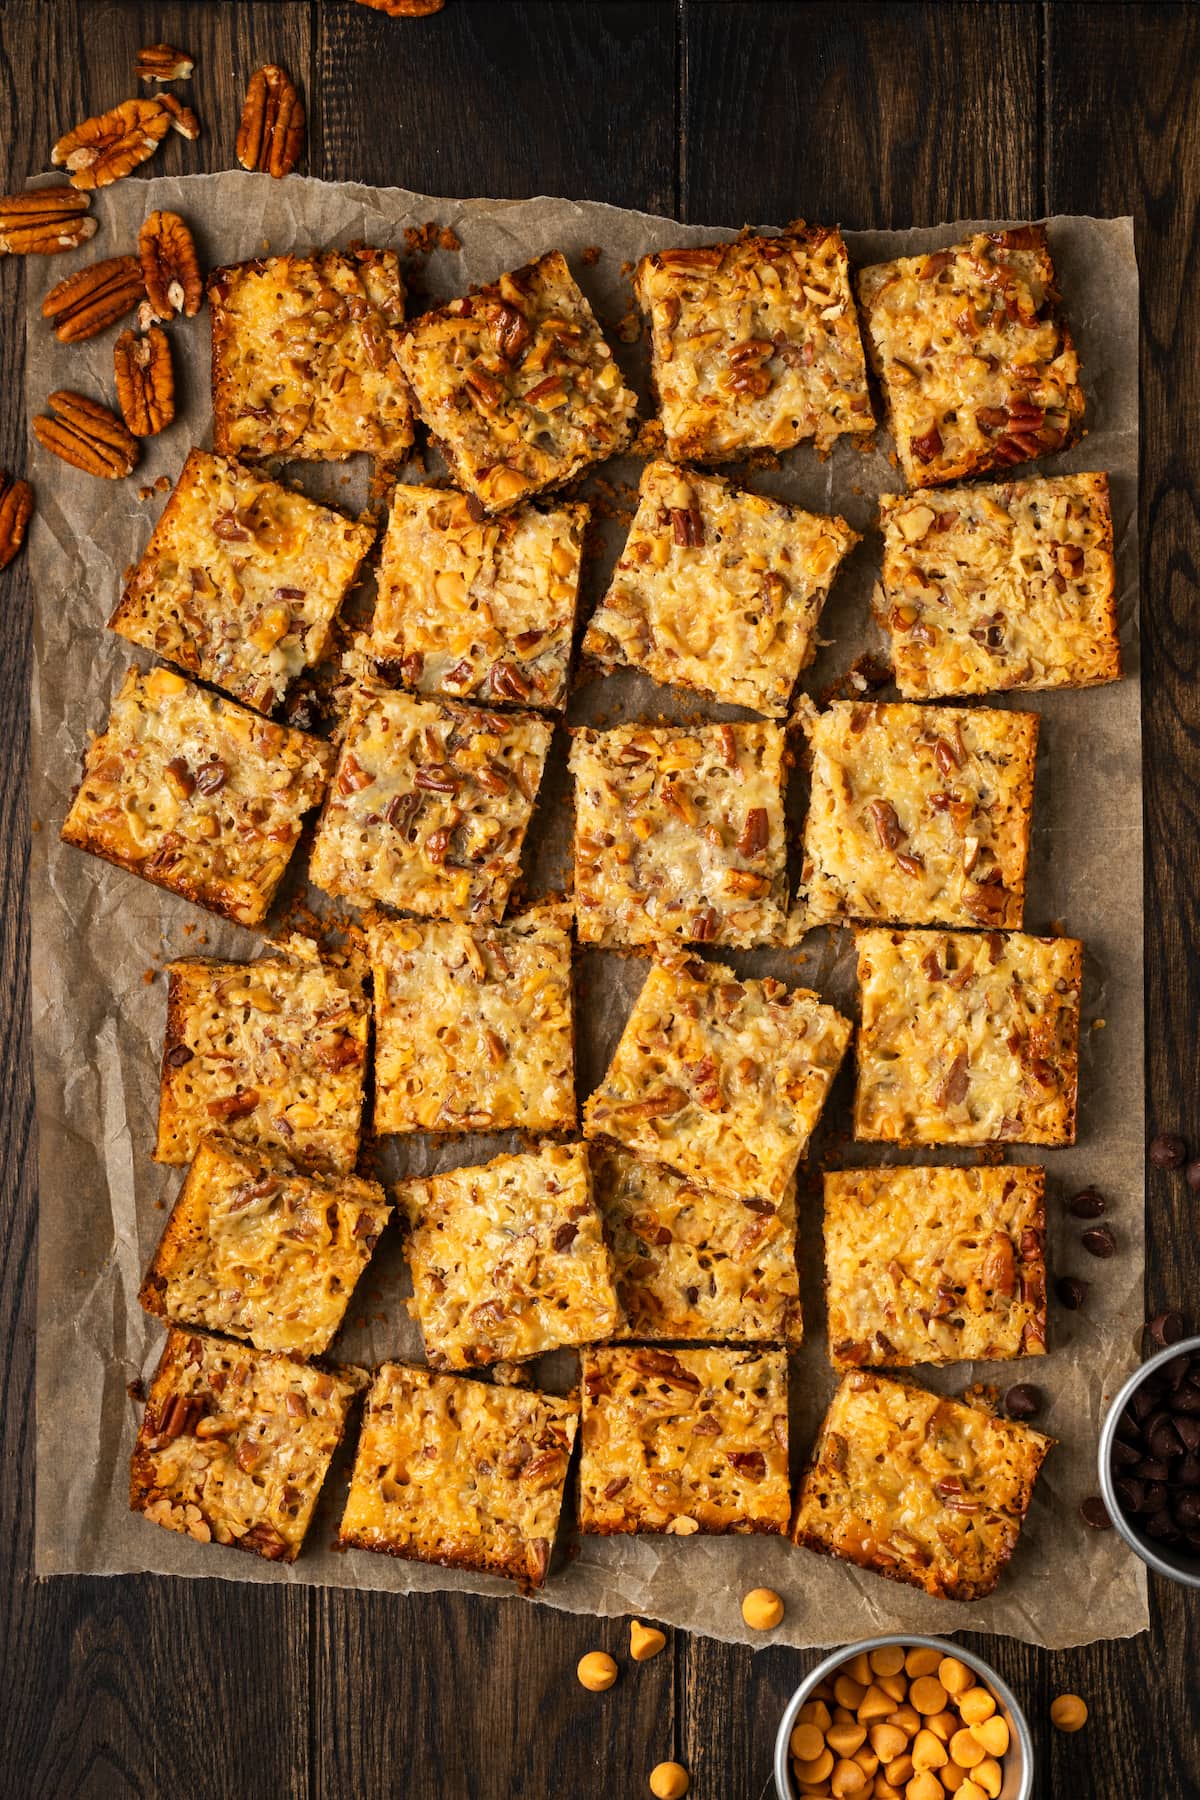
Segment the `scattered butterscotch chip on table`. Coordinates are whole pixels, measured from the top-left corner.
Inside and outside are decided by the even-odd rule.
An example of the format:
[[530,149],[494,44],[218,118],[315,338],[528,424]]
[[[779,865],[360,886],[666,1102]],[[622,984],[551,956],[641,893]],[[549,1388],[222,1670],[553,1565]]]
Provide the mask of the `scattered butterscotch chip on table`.
[[909,486],[925,488],[1040,458],[1064,447],[1078,432],[1085,408],[1076,349],[1060,309],[1055,272],[1044,225],[1028,225],[993,233],[981,233],[947,249],[863,268],[856,277],[868,353],[883,388],[891,432]]
[[[578,1402],[520,1389],[507,1388],[387,1362],[376,1373],[368,1397],[349,1494],[338,1534],[338,1548],[361,1548],[404,1558],[505,1576],[532,1590],[544,1584],[557,1529],[569,1461],[578,1421]],[[601,1685],[590,1674],[584,1685]]]
[[347,1176],[354,1168],[359,1147],[369,1019],[359,963],[350,957],[320,953],[313,940],[294,934],[269,953],[248,964],[182,958],[168,965],[167,1019],[162,1058],[156,1161],[176,1165],[191,1164],[204,1137],[216,1132],[240,1148],[277,1150],[299,1165]]
[[688,1536],[698,1533],[784,1533],[789,1515],[787,1387],[787,1356],[783,1350],[615,1348],[589,1347],[581,1355],[583,1407],[579,1505],[580,1529],[602,1535],[643,1532]]
[[614,1685],[618,1677],[618,1668],[614,1659],[606,1652],[591,1652],[584,1655],[579,1661],[576,1672],[580,1684],[593,1693],[606,1691]]
[[818,622],[833,578],[859,536],[840,518],[815,515],[775,499],[734,488],[719,476],[702,474],[660,460],[647,463],[641,477],[637,512],[607,591],[585,634],[582,653],[607,673],[622,665],[642,670],[656,681],[695,690],[776,717],[785,718],[798,675],[816,656]]
[[846,246],[838,230],[796,222],[774,237],[746,232],[734,242],[652,252],[637,264],[634,292],[650,324],[652,378],[665,431],[667,452],[673,460],[711,462],[735,460],[754,450],[782,451],[810,438],[823,453],[843,434],[865,434],[874,427],[862,343],[851,290]]
[[327,1176],[298,1170],[277,1154],[211,1139],[202,1141],[138,1295],[144,1309],[176,1323],[247,1339],[261,1350],[279,1350],[305,1359],[327,1351],[391,1212],[380,1184],[351,1175]]
[[974,1360],[995,1360],[1043,1354],[1046,1348],[1045,1171],[1035,1167],[855,1169],[824,1174],[824,1230],[829,1357],[835,1367],[892,1366]]
[[664,1632],[657,1628],[644,1625],[641,1621],[634,1619],[630,1625],[630,1656],[636,1663],[647,1661],[658,1655],[665,1646],[666,1640]]
[[293,680],[328,653],[335,618],[374,539],[370,521],[356,522],[223,457],[192,448],[166,506],[112,616],[108,627],[265,714],[283,701]]
[[39,188],[0,197],[0,255],[55,254],[76,248],[95,234],[98,228],[97,218],[89,216],[90,196],[69,186]]
[[83,190],[96,190],[126,176],[155,153],[171,125],[171,116],[159,98],[128,99],[106,113],[88,119],[65,134],[53,146],[50,159],[52,166],[66,168],[71,186]]
[[755,1588],[744,1596],[741,1605],[742,1617],[747,1626],[756,1631],[768,1631],[776,1628],[783,1620],[785,1609],[783,1600],[773,1589]]
[[1052,1703],[1050,1710],[1051,1721],[1057,1729],[1065,1733],[1072,1733],[1081,1729],[1088,1719],[1088,1709],[1086,1703],[1077,1695],[1069,1693],[1058,1696]]
[[690,1780],[687,1770],[677,1762],[670,1761],[657,1764],[649,1775],[649,1789],[655,1800],[682,1800],[689,1790]]
[[374,1125],[379,1133],[571,1130],[576,1122],[571,939],[569,909],[546,906],[495,925],[374,918],[366,929],[374,988],[375,1046]]
[[53,286],[43,300],[41,310],[60,342],[69,343],[88,340],[107,329],[134,309],[145,296],[144,277],[140,260],[130,254],[106,259],[74,271]]
[[405,330],[399,354],[421,416],[445,456],[455,479],[488,513],[503,512],[541,492],[560,485],[626,447],[635,426],[636,399],[625,384],[587,300],[575,282],[561,252],[554,251],[418,319]]

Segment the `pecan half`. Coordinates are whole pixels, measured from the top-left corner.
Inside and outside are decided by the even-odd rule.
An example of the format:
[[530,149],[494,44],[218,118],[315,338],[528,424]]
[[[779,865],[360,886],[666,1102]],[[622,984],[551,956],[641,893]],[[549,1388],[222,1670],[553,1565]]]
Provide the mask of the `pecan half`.
[[68,169],[71,186],[87,190],[101,188],[123,177],[154,154],[170,125],[170,114],[158,99],[130,99],[105,113],[84,121],[60,138],[51,151],[51,165]]
[[107,408],[89,398],[67,390],[57,390],[49,396],[48,404],[55,417],[38,416],[32,420],[32,429],[41,444],[64,461],[90,474],[109,479],[120,479],[132,472],[141,454],[137,440]]
[[129,429],[137,437],[155,436],[173,421],[175,410],[174,379],[169,341],[161,326],[153,325],[146,336],[140,337],[129,329],[121,333],[114,347],[114,363],[117,392],[122,414]]
[[199,138],[201,130],[199,119],[193,109],[189,107],[172,94],[166,93],[159,97],[161,105],[166,109],[169,118],[170,128],[189,141],[195,141]]
[[121,256],[103,260],[76,271],[59,282],[49,291],[42,303],[42,315],[52,323],[56,337],[63,343],[83,341],[107,329],[135,308],[145,293],[141,266],[135,256]]
[[304,140],[305,110],[295,85],[285,71],[276,65],[265,65],[252,75],[236,142],[237,159],[244,169],[265,172],[280,179],[293,169],[300,155]]
[[185,221],[175,212],[159,210],[148,216],[139,232],[138,251],[145,290],[157,319],[166,320],[178,314],[193,318],[198,312],[203,300],[204,286],[193,237]]
[[140,81],[161,83],[192,78],[194,60],[189,54],[166,43],[160,43],[139,49],[135,63],[135,75]]
[[13,560],[22,546],[28,522],[33,510],[34,500],[33,490],[27,482],[11,477],[7,471],[0,470],[0,570],[6,568]]
[[91,199],[69,187],[58,186],[0,197],[0,254],[52,254],[76,248],[95,234],[98,222],[87,215]]

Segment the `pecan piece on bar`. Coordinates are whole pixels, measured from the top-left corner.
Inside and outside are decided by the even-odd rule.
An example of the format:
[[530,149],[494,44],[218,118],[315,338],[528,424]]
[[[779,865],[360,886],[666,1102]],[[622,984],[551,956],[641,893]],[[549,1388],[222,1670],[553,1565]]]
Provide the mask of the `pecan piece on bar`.
[[161,83],[190,79],[194,69],[194,60],[189,54],[166,43],[159,43],[138,50],[135,64],[135,74],[138,80],[149,83]]
[[51,151],[51,165],[68,169],[71,186],[87,190],[100,188],[122,178],[155,153],[170,124],[170,114],[158,99],[131,99],[103,114],[84,121],[60,138]]
[[147,296],[157,320],[166,320],[180,313],[188,317],[195,316],[202,304],[204,285],[192,234],[184,220],[174,212],[160,210],[150,214],[142,226],[138,240],[140,268]]
[[67,390],[57,390],[49,396],[48,405],[56,417],[37,416],[31,421],[34,434],[43,446],[66,462],[90,474],[109,479],[119,479],[129,474],[139,460],[140,450],[137,440],[107,408],[89,398]]
[[42,314],[52,324],[56,337],[63,343],[84,341],[107,329],[136,307],[145,292],[141,265],[136,257],[127,255],[103,260],[76,271],[59,282],[49,291],[42,303]]
[[173,94],[165,93],[159,96],[159,101],[168,114],[170,128],[189,141],[197,141],[201,131],[199,119],[193,109],[182,102]]
[[156,435],[173,421],[175,409],[173,366],[168,338],[160,325],[153,325],[144,337],[128,329],[121,333],[114,347],[114,363],[117,392],[122,414],[130,431],[138,438]]
[[8,566],[21,548],[34,503],[33,490],[27,482],[11,477],[7,471],[0,469],[0,571]]
[[305,125],[305,109],[295,85],[283,69],[275,65],[265,65],[252,75],[236,142],[237,158],[242,167],[251,171],[264,171],[277,179],[293,170],[301,152]]
[[0,254],[52,254],[76,248],[95,234],[98,222],[87,214],[91,198],[67,186],[56,186],[0,197]]

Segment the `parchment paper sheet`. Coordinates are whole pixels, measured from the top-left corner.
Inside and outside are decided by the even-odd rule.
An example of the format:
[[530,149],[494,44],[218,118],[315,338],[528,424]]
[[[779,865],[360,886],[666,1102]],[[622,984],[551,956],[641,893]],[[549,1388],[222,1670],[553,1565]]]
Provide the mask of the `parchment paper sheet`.
[[[162,960],[189,952],[250,957],[262,941],[57,841],[88,728],[100,728],[133,650],[104,629],[126,566],[138,557],[163,502],[138,500],[138,487],[164,472],[174,480],[190,444],[210,442],[207,313],[170,327],[180,386],[180,420],[146,449],[134,478],[114,485],[78,474],[32,446],[38,509],[31,534],[36,660],[33,706],[33,971],[40,1163],[36,1568],[40,1573],[148,1571],[239,1580],[508,1593],[499,1580],[329,1549],[345,1487],[347,1455],[336,1464],[304,1553],[292,1569],[200,1545],[128,1513],[127,1464],[140,1413],[126,1385],[155,1366],[163,1333],[139,1311],[135,1293],[182,1177],[151,1162],[165,994]],[[955,1392],[971,1380],[1037,1379],[1050,1398],[1041,1424],[1061,1442],[1047,1462],[1015,1560],[994,1597],[970,1606],[941,1602],[769,1539],[572,1538],[541,1599],[550,1606],[601,1614],[639,1613],[726,1639],[748,1641],[738,1605],[746,1588],[767,1583],[787,1597],[787,1617],[775,1640],[821,1645],[881,1630],[991,1629],[1053,1647],[1136,1632],[1148,1623],[1142,1568],[1113,1534],[1092,1534],[1078,1521],[1077,1502],[1095,1489],[1094,1453],[1103,1406],[1137,1356],[1143,1266],[1141,816],[1136,628],[1137,278],[1130,220],[1054,219],[1052,243],[1088,389],[1089,435],[1049,469],[1107,469],[1113,481],[1126,679],[1092,692],[1016,698],[1043,714],[1027,924],[1037,930],[1057,919],[1087,943],[1079,1146],[1049,1155],[1052,1266],[1093,1280],[1086,1310],[1052,1315],[1050,1356],[1029,1366],[958,1367],[930,1379]],[[407,257],[417,302],[444,299],[554,246],[562,248],[610,328],[630,307],[620,264],[653,247],[712,239],[714,232],[591,203],[443,201],[406,192],[235,173],[119,184],[96,198],[102,234],[73,258],[29,259],[27,400],[31,416],[57,386],[112,397],[111,332],[85,346],[59,346],[39,315],[44,291],[71,266],[128,249],[151,207],[175,207],[193,224],[206,264],[357,239],[404,248],[403,229],[433,219],[453,227],[463,248]],[[844,515],[868,536],[835,586],[822,626],[830,645],[804,685],[814,694],[876,641],[866,611],[880,550],[873,524],[876,494],[902,486],[882,447],[867,458],[843,444],[825,465],[805,446],[748,484]],[[793,1363],[793,1435],[798,1467],[834,1382],[823,1352],[818,1164],[881,1159],[849,1141],[850,1071],[836,1085],[801,1197],[808,1345]],[[405,1316],[394,1228],[359,1290],[339,1351],[362,1360],[421,1353],[419,1335]],[[641,962],[590,953],[581,968],[580,1088],[596,1082],[644,972]],[[742,971],[802,980],[854,1013],[847,935],[813,934],[799,952],[734,956]],[[620,676],[582,688],[572,699],[572,720],[695,714],[703,703]],[[1108,1195],[1121,1254],[1101,1265],[1081,1254],[1060,1198],[1093,1181]],[[566,786],[558,743],[535,825],[532,887],[562,878]],[[848,234],[855,263],[950,243],[970,227],[958,224],[914,232]],[[359,504],[365,496],[365,468],[288,471],[310,490]],[[503,1144],[472,1138],[438,1154],[442,1163],[481,1161]],[[616,343],[617,352],[645,399],[644,350]],[[389,1159],[391,1172],[434,1166],[421,1144]],[[586,610],[596,602],[614,548],[587,572]],[[613,481],[637,481],[633,463],[603,471]],[[547,1382],[570,1380],[570,1367],[542,1371]],[[591,244],[603,249],[594,267],[580,257]]]

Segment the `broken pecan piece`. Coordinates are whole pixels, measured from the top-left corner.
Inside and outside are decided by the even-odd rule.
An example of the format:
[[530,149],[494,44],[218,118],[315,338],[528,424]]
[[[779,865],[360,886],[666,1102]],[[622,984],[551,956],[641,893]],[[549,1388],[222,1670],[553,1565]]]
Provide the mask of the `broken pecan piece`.
[[198,313],[203,300],[204,284],[192,235],[185,221],[175,212],[159,210],[148,216],[139,232],[138,245],[141,272],[146,292],[157,319],[165,321],[178,313],[191,318]]
[[104,187],[122,178],[154,154],[170,125],[170,114],[158,99],[130,99],[105,113],[84,121],[60,138],[51,151],[51,164],[68,169],[71,186],[88,190]]
[[35,416],[31,427],[42,446],[66,462],[90,474],[109,479],[120,479],[132,472],[141,454],[137,440],[107,408],[89,398],[67,390],[57,390],[49,396],[48,404],[55,417]]
[[7,471],[0,470],[0,570],[6,568],[16,556],[23,543],[28,522],[33,510],[34,500],[33,490],[27,482],[11,477]]
[[167,110],[171,129],[189,141],[195,141],[199,138],[201,129],[199,120],[194,110],[185,104],[172,94],[166,93],[159,97],[161,105]]
[[146,336],[140,337],[129,329],[121,333],[114,347],[114,363],[117,392],[122,414],[129,429],[137,437],[155,436],[173,421],[175,409],[173,365],[167,336],[159,325],[153,325]]
[[135,63],[135,76],[141,81],[159,83],[191,79],[194,67],[194,60],[189,54],[166,43],[160,43],[139,49]]
[[87,214],[91,198],[70,187],[58,186],[0,197],[0,254],[52,254],[76,248],[95,234],[98,222]]
[[281,178],[293,169],[300,155],[304,140],[305,110],[295,85],[285,71],[276,65],[265,65],[252,75],[236,142],[236,152],[239,163],[247,170],[268,172],[272,177]]
[[84,341],[104,331],[136,307],[145,292],[141,266],[135,256],[121,256],[103,260],[76,271],[59,282],[49,291],[42,303],[42,315],[52,323],[56,338],[65,343]]

